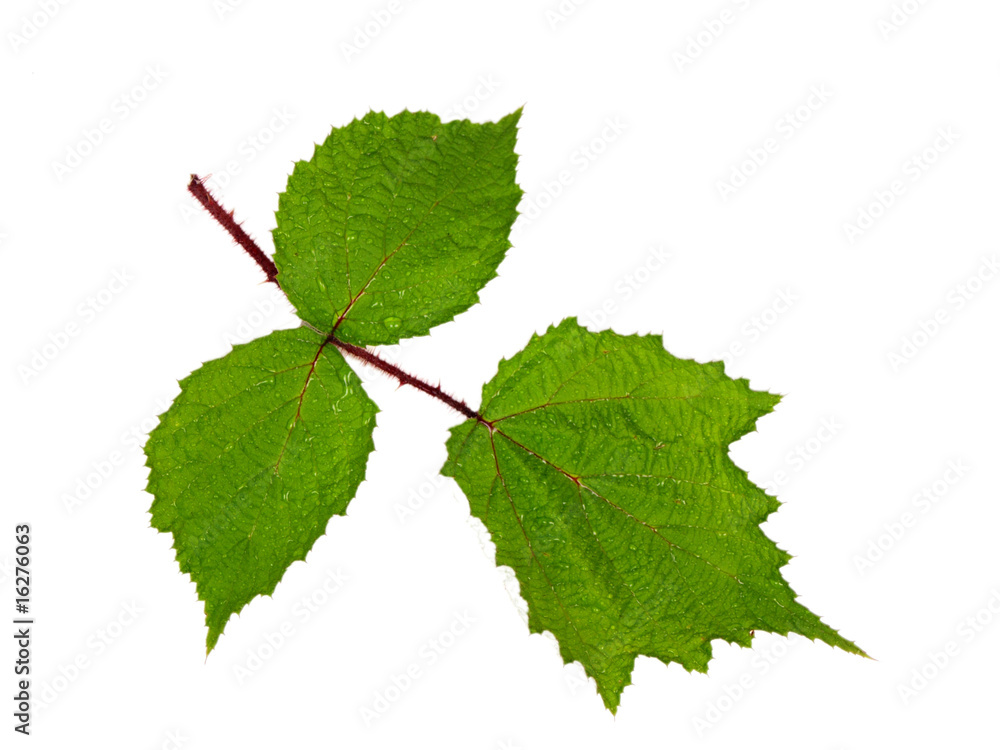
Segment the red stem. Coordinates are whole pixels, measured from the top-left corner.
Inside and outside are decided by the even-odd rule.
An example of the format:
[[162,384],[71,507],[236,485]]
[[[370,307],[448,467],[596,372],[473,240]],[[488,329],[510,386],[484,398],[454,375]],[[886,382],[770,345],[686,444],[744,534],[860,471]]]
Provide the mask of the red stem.
[[470,419],[474,419],[491,427],[488,421],[462,401],[455,398],[442,391],[440,387],[434,386],[404,371],[398,367],[382,359],[372,352],[364,348],[345,342],[330,334],[326,339],[341,350],[388,374],[396,379],[402,384],[410,385],[439,400]]
[[[277,280],[278,270],[273,262],[235,220],[231,211],[227,212],[207,189],[202,179],[196,175],[192,175],[188,190],[212,216],[257,263],[267,276],[268,281],[278,284]],[[340,340],[331,332],[327,337],[326,341],[333,344],[341,350],[394,377],[402,384],[410,385],[439,400],[470,419],[474,419],[492,428],[490,423],[460,400],[454,398],[440,389],[406,372],[366,349]]]
[[278,269],[273,262],[235,220],[232,211],[227,212],[207,189],[202,178],[193,174],[187,189],[212,216],[255,261],[265,273],[268,281],[277,284]]

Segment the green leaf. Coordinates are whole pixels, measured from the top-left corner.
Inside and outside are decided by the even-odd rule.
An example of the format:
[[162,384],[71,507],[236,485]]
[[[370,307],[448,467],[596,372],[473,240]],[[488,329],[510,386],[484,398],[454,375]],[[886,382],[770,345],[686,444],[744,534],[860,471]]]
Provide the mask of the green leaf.
[[530,632],[552,631],[565,662],[579,661],[596,682],[605,705],[614,712],[640,653],[690,670],[706,671],[715,638],[749,647],[754,629],[783,634],[796,632],[858,654],[864,653],[800,604],[778,570],[790,560],[758,527],[779,505],[728,458],[728,445],[753,429],[757,418],[770,412],[780,397],[750,389],[746,381],[727,378],[720,362],[704,364],[676,358],[664,350],[660,337],[589,332],[570,319],[531,340],[524,350],[499,366],[498,374],[484,386],[481,413],[486,423],[470,419],[452,430],[443,474],[454,477],[496,543],[497,563],[513,567],[528,605]]
[[180,569],[190,574],[205,605],[208,652],[212,650],[231,615],[238,612],[257,595],[270,595],[292,561],[303,560],[334,514],[343,515],[364,476],[378,410],[361,388],[361,383],[338,350],[307,328],[274,332],[207,363],[179,383],[182,391],[151,433],[145,449],[150,470],[148,489],[155,497],[151,510],[153,527],[172,534]]
[[298,162],[279,201],[274,238],[278,281],[302,319],[327,333],[336,329],[339,338],[358,345],[393,344],[403,338],[422,335],[478,302],[478,292],[494,275],[510,244],[508,238],[522,193],[515,180],[517,158],[514,149],[520,109],[496,123],[474,124],[466,120],[443,123],[435,114],[403,112],[392,117],[373,112],[341,128],[336,127],[308,162]]

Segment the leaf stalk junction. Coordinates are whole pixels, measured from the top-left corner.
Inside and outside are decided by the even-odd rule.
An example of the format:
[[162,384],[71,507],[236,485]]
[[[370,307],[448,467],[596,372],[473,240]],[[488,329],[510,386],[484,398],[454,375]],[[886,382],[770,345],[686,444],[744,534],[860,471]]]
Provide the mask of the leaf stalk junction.
[[[451,396],[439,387],[431,384],[403,370],[396,365],[387,361],[371,350],[342,340],[335,335],[340,324],[339,319],[331,331],[326,336],[326,342],[334,345],[342,352],[369,365],[394,378],[402,385],[409,385],[440,401],[469,419],[474,419],[492,429],[494,425],[461,400]],[[187,190],[257,264],[267,277],[267,281],[273,283],[281,290],[281,285],[278,279],[278,269],[274,263],[234,218],[234,212],[226,210],[212,194],[201,177],[192,173]]]

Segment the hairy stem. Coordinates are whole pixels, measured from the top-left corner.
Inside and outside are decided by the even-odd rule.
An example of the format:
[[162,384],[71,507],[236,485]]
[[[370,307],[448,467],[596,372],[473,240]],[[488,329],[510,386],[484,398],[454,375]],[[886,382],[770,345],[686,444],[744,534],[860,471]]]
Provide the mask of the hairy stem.
[[[327,337],[326,341],[335,345],[338,349],[359,359],[396,379],[402,384],[409,385],[443,402],[469,419],[475,419],[484,424],[492,427],[491,423],[463,402],[447,394],[439,387],[431,385],[384,360],[365,348],[340,340],[331,332]],[[212,216],[257,263],[267,276],[267,280],[279,286],[277,280],[278,270],[273,262],[235,220],[232,211],[227,212],[208,190],[200,176],[192,175],[188,190]]]
[[469,419],[474,419],[486,425],[491,424],[479,414],[462,401],[455,398],[442,391],[440,387],[434,386],[404,371],[395,365],[382,359],[372,352],[364,348],[345,342],[330,334],[326,339],[340,350],[361,360],[398,380],[402,384],[409,385],[443,402]]
[[211,215],[253,259],[265,273],[268,281],[277,284],[278,269],[273,262],[235,220],[232,211],[227,212],[208,190],[200,177],[196,175],[191,175],[191,180],[188,186],[188,190]]

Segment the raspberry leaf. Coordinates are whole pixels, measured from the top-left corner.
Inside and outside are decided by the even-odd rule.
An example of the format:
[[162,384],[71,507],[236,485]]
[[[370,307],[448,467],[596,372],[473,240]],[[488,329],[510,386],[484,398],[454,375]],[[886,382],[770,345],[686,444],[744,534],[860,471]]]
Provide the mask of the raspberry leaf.
[[279,202],[273,234],[279,282],[302,319],[355,345],[392,344],[403,338],[427,334],[431,327],[448,321],[477,302],[479,290],[493,277],[510,244],[508,237],[522,193],[515,180],[517,159],[514,149],[520,109],[495,123],[475,124],[466,120],[443,123],[435,114],[403,112],[392,117],[374,112],[333,131],[309,161],[298,161]]
[[155,497],[151,510],[153,527],[172,534],[180,570],[190,574],[205,605],[208,652],[213,649],[228,620],[258,595],[270,595],[292,561],[303,560],[334,514],[343,515],[365,474],[377,409],[364,392],[358,378],[337,349],[307,328],[278,331],[233,349],[227,356],[206,363],[180,382],[181,392],[151,433],[145,449],[150,470],[148,489]]
[[455,478],[496,545],[497,563],[514,569],[528,605],[530,631],[554,633],[565,662],[579,661],[595,681],[605,705],[614,712],[639,654],[706,672],[714,638],[749,647],[753,630],[801,634],[857,654],[864,653],[800,604],[778,570],[790,560],[758,527],[779,505],[728,458],[728,445],[753,429],[757,419],[770,412],[780,398],[727,377],[720,362],[704,364],[676,358],[663,349],[661,337],[592,333],[570,319],[531,340],[523,351],[500,364],[497,375],[483,387],[482,420],[470,419],[452,430],[443,474]]

